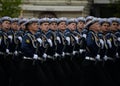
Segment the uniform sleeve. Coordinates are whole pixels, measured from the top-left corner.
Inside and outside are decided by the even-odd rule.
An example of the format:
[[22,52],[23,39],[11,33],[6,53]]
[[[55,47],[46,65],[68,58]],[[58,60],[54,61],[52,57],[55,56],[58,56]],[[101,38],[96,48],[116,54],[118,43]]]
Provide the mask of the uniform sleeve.
[[88,50],[87,55],[90,56],[95,57],[97,54],[99,49],[100,48],[96,45],[95,40],[92,33],[90,33],[92,32],[88,33],[86,40],[87,50]]
[[105,35],[106,39],[110,39],[111,41],[111,37],[110,33],[108,33]]
[[92,35],[92,33],[88,33],[86,40],[87,47],[88,46],[92,46],[94,43],[94,39]]
[[68,31],[67,30],[64,34],[65,38],[65,43],[68,45],[70,45],[70,40],[71,40],[70,36],[70,32]]

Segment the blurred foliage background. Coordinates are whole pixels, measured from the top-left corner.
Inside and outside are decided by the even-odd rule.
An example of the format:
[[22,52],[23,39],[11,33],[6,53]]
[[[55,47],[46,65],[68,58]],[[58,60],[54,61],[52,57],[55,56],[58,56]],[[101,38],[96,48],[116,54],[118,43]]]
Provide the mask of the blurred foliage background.
[[21,0],[0,0],[0,17],[5,16],[18,17],[20,15],[21,9],[19,6],[21,4]]

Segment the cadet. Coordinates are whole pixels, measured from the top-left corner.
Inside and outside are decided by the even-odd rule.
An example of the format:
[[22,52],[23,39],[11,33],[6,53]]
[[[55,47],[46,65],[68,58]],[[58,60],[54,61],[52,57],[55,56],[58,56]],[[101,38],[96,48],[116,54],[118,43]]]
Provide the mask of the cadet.
[[9,50],[7,49],[8,47],[8,43],[7,32],[10,28],[11,18],[9,17],[2,17],[1,19],[2,23],[2,27],[0,31],[1,31],[0,35],[1,33],[1,37],[4,37],[2,38],[1,39],[0,43],[1,45],[0,51],[4,53],[7,53],[5,52]]
[[100,30],[101,30],[98,34],[98,38],[99,36],[101,46],[100,53],[99,53],[101,61],[98,60],[98,62],[101,64],[97,67],[101,68],[99,69],[105,73],[103,74],[105,74],[103,79],[107,79],[103,81],[106,81],[103,83],[107,85],[111,84],[109,85],[114,85],[112,79],[111,74],[110,74],[108,69],[111,69],[113,67],[109,65],[113,64],[111,63],[107,64],[109,60],[108,61],[109,58],[107,56],[108,47],[106,38],[105,37],[108,32],[109,34],[109,30],[111,23],[107,18],[102,18],[104,19],[100,19],[99,24],[100,22]]
[[[18,20],[20,19],[16,18],[12,18],[11,21],[11,27],[9,31],[7,32],[9,40],[9,47],[8,45],[9,53],[7,54],[12,55],[13,55],[15,51],[17,44],[16,37],[16,33],[19,29],[18,24]],[[16,50],[16,52],[17,52],[17,51]]]
[[[100,26],[97,19],[93,19],[93,20],[88,22],[85,27],[88,28],[89,31],[88,32],[86,39],[86,56],[83,62],[82,61],[81,69],[82,67],[82,71],[83,75],[82,73],[82,79],[80,79],[84,81],[81,81],[81,85],[86,86],[96,86],[98,82],[99,83],[100,84],[101,83],[102,86],[103,83],[100,82],[100,83],[99,82],[99,80],[100,80],[98,76],[99,74],[99,72],[96,67],[95,64],[96,59],[99,59],[100,57],[98,55],[100,47],[99,39],[97,35],[97,34],[100,30]],[[89,76],[89,80],[88,78]]]
[[54,53],[55,53],[54,49],[53,45],[54,47],[53,41],[54,43],[54,38],[56,37],[54,37],[52,32],[50,31],[49,33],[49,27],[50,19],[48,18],[41,18],[39,22],[40,24],[41,33],[40,31],[38,32],[42,34],[39,35],[37,39],[41,45],[40,44],[39,48],[38,52],[39,50],[39,55],[45,60],[42,64],[42,66],[41,66],[48,80],[50,86],[51,84],[52,86],[55,85],[56,82],[55,81],[51,66],[52,65],[53,57]]
[[37,53],[35,52],[36,48],[36,40],[34,35],[38,30],[38,20],[33,18],[31,19],[27,21],[26,20],[25,26],[26,24],[26,29],[28,30],[25,34],[22,41],[22,45],[21,46],[24,57],[25,57],[28,58],[26,57],[33,58],[35,55],[37,58]]
[[52,56],[53,60],[51,61],[52,60],[47,61],[48,65],[50,65],[53,73],[54,79],[55,77],[54,83],[59,86],[62,85],[62,86],[66,85],[67,81],[64,77],[65,77],[64,72],[63,74],[63,70],[60,63],[59,62],[61,58],[60,54],[57,53],[57,51],[63,52],[61,51],[60,50],[58,47],[59,46],[63,43],[61,43],[62,41],[58,36],[58,30],[57,23],[58,19],[54,18],[52,18],[51,17],[50,22],[49,28],[50,28],[46,35],[46,36],[49,40],[50,38],[52,42],[52,46],[53,47],[49,46],[47,52],[50,52],[46,54],[48,55],[48,59],[50,54],[49,53],[53,54],[53,58]]
[[[11,18],[7,16],[3,17],[1,19],[2,25],[1,23],[2,27],[0,31],[0,55],[1,59],[0,57],[0,63],[3,68],[2,72],[3,70],[4,72],[3,73],[1,72],[2,75],[1,75],[3,79],[1,79],[1,84],[2,82],[4,86],[5,83],[5,85],[9,85],[10,84],[9,81],[10,77],[11,79],[9,72],[9,63],[7,63],[6,58],[6,52],[10,51],[6,48],[8,48],[8,38],[7,33],[10,28],[11,20]],[[6,74],[3,74],[4,73]]]
[[107,33],[111,24],[111,23],[107,18],[103,18],[105,19],[102,19],[99,21],[100,25],[100,30],[101,30],[98,34],[99,39],[100,37],[101,49],[99,55],[100,53],[100,60],[101,58],[104,62],[106,60],[107,52],[108,47],[106,42],[107,42],[105,38],[105,36]]
[[46,32],[46,36],[49,42],[51,39],[51,44],[52,45],[48,46],[48,48],[46,52],[48,56],[46,57],[53,59],[54,59],[54,57],[56,50],[56,45],[57,47],[56,42],[56,37],[57,23],[57,19],[55,18],[51,18],[50,21],[49,29],[47,33]]
[[110,37],[111,41],[111,45],[112,45],[111,49],[108,49],[112,51],[110,52],[109,50],[108,54],[109,52],[108,56],[111,52],[112,53],[111,57],[115,60],[114,64],[112,61],[111,64],[112,65],[108,65],[112,67],[111,68],[107,67],[110,69],[109,72],[110,73],[113,80],[114,81],[115,81],[119,84],[120,84],[119,81],[119,75],[120,77],[119,73],[119,69],[118,71],[119,65],[119,61],[120,63],[119,56],[119,52],[118,54],[119,50],[118,52],[119,47],[119,43],[120,44],[118,40],[120,39],[118,39],[120,36],[120,34],[118,30],[119,25],[119,21],[118,18],[112,17],[114,18],[109,18],[111,22],[110,31],[111,29],[111,39]]
[[38,30],[38,19],[32,18],[33,19],[29,19],[25,24],[27,30],[28,30],[25,34],[22,41],[22,45],[21,45],[23,56],[24,54],[23,59],[24,59],[22,63],[21,64],[21,81],[23,81],[19,84],[23,83],[23,86],[26,86],[31,85],[29,86],[39,85],[44,86],[44,85],[49,83],[45,81],[47,80],[46,79],[42,70],[40,66],[36,64],[33,63],[40,58],[38,57],[37,52],[38,48],[37,43],[37,41],[35,37],[35,34]]
[[[67,77],[67,81],[66,82],[68,81],[71,86],[72,84],[72,82],[71,82],[73,78],[72,76],[73,76],[72,70],[71,67],[74,68],[73,66],[75,65],[72,65],[72,61],[71,60],[74,46],[74,42],[75,42],[73,37],[72,34],[73,36],[72,31],[74,31],[76,28],[77,23],[75,19],[75,18],[69,20],[68,19],[66,23],[64,20],[63,22],[62,17],[60,21],[62,22],[59,23],[58,28],[60,24],[61,27],[62,25],[64,26],[58,29],[65,35],[63,37],[64,41],[62,41],[66,43],[65,44],[63,47],[65,48],[63,49],[64,55],[65,55],[63,61],[62,59],[62,64],[61,65],[63,68],[64,72],[65,72]],[[67,29],[66,28],[66,24],[68,24]],[[64,17],[63,19],[65,19]]]
[[77,20],[74,18],[70,18],[72,19],[68,19],[67,24],[67,28],[64,33],[64,34],[66,41],[66,46],[64,50],[66,57],[66,58],[70,58],[73,52],[74,45],[75,43],[75,39],[73,35],[72,31],[75,31],[77,27]]
[[18,63],[14,60],[18,59],[16,57],[17,52],[16,47],[18,43],[17,44],[16,33],[19,29],[18,24],[18,20],[20,19],[16,18],[12,18],[11,21],[11,26],[8,32],[7,31],[8,37],[8,48],[9,52],[7,52],[8,56],[7,54],[7,58],[6,56],[8,62],[6,63],[10,63],[8,65],[10,66],[9,69],[10,67],[9,71],[12,75],[11,74],[12,77],[12,79],[11,86],[13,83],[16,79],[14,79],[16,76],[16,74],[18,70],[17,70],[19,63]]
[[116,30],[116,25],[113,24],[116,23],[114,24],[118,23],[113,19],[115,18],[109,18],[109,20],[111,23],[111,25],[109,31],[106,35],[106,38],[108,47],[107,56],[112,59],[114,60],[116,55],[117,49],[117,39],[115,35],[114,34]]
[[[116,21],[113,19],[115,18],[110,18],[107,20],[111,22],[110,28],[109,26],[109,29],[105,35],[106,42],[107,46],[107,49],[106,56],[104,56],[105,63],[104,67],[106,71],[110,77],[110,79],[113,79],[114,75],[115,74],[113,70],[115,70],[115,62],[117,50],[117,45],[118,47],[117,42],[117,38],[114,34],[116,29],[114,27],[113,29],[114,20],[115,22],[116,24]],[[115,26],[116,28],[116,25]]]
[[86,42],[85,41],[87,34],[87,29],[83,26],[85,26],[86,21],[84,17],[78,17],[77,20],[78,22],[76,31],[78,32],[80,36],[79,41],[80,39],[79,50],[79,55],[81,58],[81,60],[84,59],[85,55]]
[[[19,29],[16,33],[17,47],[16,45],[17,56],[22,57],[21,47],[22,39],[25,33],[25,27],[24,23],[28,20],[26,19],[19,19],[18,23],[19,27]],[[19,59],[20,59],[20,58],[19,57]]]
[[[47,54],[46,53],[48,44],[46,34],[49,29],[49,18],[43,18],[39,20],[40,28],[41,29],[37,32],[41,34],[38,34],[37,39],[39,41],[40,45],[38,55],[44,59],[48,58],[47,57]],[[39,40],[39,38],[40,38],[40,39]],[[50,42],[49,41],[49,43],[50,43]]]
[[[118,18],[112,18],[112,24],[111,24],[111,27],[110,27],[115,36],[116,36],[116,39],[115,39],[116,41],[115,42],[117,41],[118,42],[116,46],[119,47],[119,44],[120,44],[119,42],[120,40],[119,40],[119,37],[120,37],[120,32],[119,32],[119,21]],[[120,57],[120,51],[118,50],[119,48],[118,47],[116,52],[116,56],[118,58]],[[117,40],[116,39],[117,39]]]
[[21,76],[19,75],[20,71],[19,68],[20,70],[20,64],[22,60],[23,54],[22,56],[21,46],[23,35],[24,37],[23,25],[20,25],[26,22],[25,21],[24,19],[23,21],[18,18],[14,18],[10,21],[12,21],[11,26],[11,30],[9,30],[8,34],[9,32],[9,36],[11,36],[12,43],[11,41],[9,45],[9,48],[10,46],[9,51],[12,51],[14,59],[13,57],[12,59],[14,68],[14,72],[15,71],[13,75],[13,79],[11,85],[14,86],[18,85],[19,78],[17,78]]
[[61,75],[57,75],[58,79],[56,80],[58,80],[58,84],[61,86],[63,86],[70,85],[69,78],[66,76],[70,75],[68,74],[71,73],[71,70],[69,66],[68,62],[66,62],[65,57],[66,59],[64,49],[66,44],[65,43],[65,38],[64,33],[66,29],[67,23],[67,18],[65,17],[61,17],[59,18],[58,19],[57,24],[58,26],[56,43],[57,43],[57,48],[56,52],[59,58],[58,59],[59,67],[58,65],[60,72],[59,74]]
[[80,49],[81,51],[81,46],[83,46],[83,44],[81,42],[81,36],[82,38],[81,34],[79,34],[76,30],[78,22],[76,18],[72,18],[68,20],[68,27],[70,30],[71,38],[70,36],[71,40],[73,40],[72,44],[75,45],[73,47],[72,56],[73,54],[72,60],[69,61],[69,65],[70,65],[72,71],[72,75],[70,76],[72,76],[71,81],[72,79],[71,83],[72,81],[71,85],[80,85],[81,78],[80,74],[81,76],[81,68],[80,70],[81,58],[83,58],[79,56],[80,51],[79,53]]
[[59,18],[57,22],[58,26],[57,35],[57,48],[56,52],[60,58],[61,60],[62,56],[63,58],[65,54],[63,50],[65,47],[65,39],[64,35],[63,35],[66,28],[67,20],[67,18],[66,17],[62,17],[60,18]]

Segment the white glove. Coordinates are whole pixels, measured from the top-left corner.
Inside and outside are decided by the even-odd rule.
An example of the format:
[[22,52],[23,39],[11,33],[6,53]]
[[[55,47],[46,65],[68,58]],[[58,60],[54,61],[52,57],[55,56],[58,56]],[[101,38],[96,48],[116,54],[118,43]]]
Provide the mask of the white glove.
[[70,37],[66,37],[66,39],[68,43],[69,46],[70,44]]
[[58,40],[60,44],[61,42],[60,37],[57,36],[57,40]]
[[21,43],[22,41],[22,37],[20,35],[18,38],[20,41]]
[[60,55],[57,53],[56,52],[54,56],[57,57]]
[[107,61],[108,57],[106,55],[102,58],[106,61]]
[[107,40],[107,42],[110,48],[112,48],[112,45],[110,40]]
[[96,59],[100,61],[100,56],[101,55],[97,54]]
[[116,58],[120,58],[118,52],[116,54]]
[[38,55],[36,54],[34,54],[33,59],[37,60],[38,59]]
[[2,39],[0,39],[0,44],[1,46]]
[[41,38],[37,38],[37,40],[41,45],[42,43],[42,39]]
[[100,41],[100,42],[102,46],[102,50],[104,47],[104,42],[101,38]]
[[83,35],[83,36],[86,40],[86,36],[88,35],[84,34]]
[[83,53],[84,50],[83,49],[79,49],[80,54]]
[[10,35],[8,37],[11,41],[12,42],[13,37]]
[[63,58],[65,55],[64,51],[62,54]]
[[52,40],[50,39],[47,40],[51,47],[53,46]]
[[120,42],[120,38],[119,36],[117,40]]
[[78,43],[80,42],[78,41],[79,39],[76,35],[75,39],[77,42]]
[[6,48],[6,53],[10,53],[8,48],[7,50]]
[[45,59],[47,58],[47,54],[45,52],[43,55],[44,60]]
[[72,51],[74,52],[71,54],[75,55],[76,53],[76,51]]
[[16,51],[13,53],[16,55],[18,55],[18,52]]

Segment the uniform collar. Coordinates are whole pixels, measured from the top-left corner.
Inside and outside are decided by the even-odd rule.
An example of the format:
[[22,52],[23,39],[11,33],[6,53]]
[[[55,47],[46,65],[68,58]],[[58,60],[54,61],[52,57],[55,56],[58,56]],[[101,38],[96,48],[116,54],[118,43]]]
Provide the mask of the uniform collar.
[[91,30],[88,31],[95,33],[93,34],[96,34],[95,31]]
[[28,31],[25,33],[29,33],[29,34],[33,35],[32,32]]

